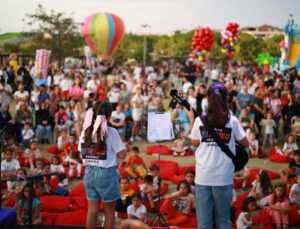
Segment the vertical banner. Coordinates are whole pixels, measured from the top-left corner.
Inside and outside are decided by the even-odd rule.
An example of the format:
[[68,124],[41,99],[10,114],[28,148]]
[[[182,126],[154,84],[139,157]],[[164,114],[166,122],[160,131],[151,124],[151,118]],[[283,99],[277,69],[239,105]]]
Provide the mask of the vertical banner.
[[36,71],[35,72],[37,77],[40,73],[42,73],[43,77],[43,78],[47,78],[47,74],[49,61],[51,53],[51,51],[50,50],[40,49],[41,50],[36,50],[36,58],[35,67]]
[[86,59],[86,63],[89,68],[93,67],[92,66],[92,56],[90,48],[87,46],[85,46],[84,49]]

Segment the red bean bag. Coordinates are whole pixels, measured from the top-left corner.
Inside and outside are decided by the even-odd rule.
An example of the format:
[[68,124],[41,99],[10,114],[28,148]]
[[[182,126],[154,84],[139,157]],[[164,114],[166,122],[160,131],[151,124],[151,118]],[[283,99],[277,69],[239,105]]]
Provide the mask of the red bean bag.
[[[173,161],[171,161],[161,160],[160,165],[160,177],[163,179],[169,180],[170,179],[174,176],[175,176],[178,168],[178,163]],[[158,166],[158,160],[153,160],[152,159],[151,164],[157,164]]]
[[58,214],[59,213],[53,212],[41,212],[43,225],[53,225]]
[[83,210],[79,210],[77,211],[65,212],[59,213],[55,219],[54,224],[57,225],[65,225],[80,226],[84,226],[86,225],[87,211]]
[[37,198],[38,198],[44,194],[38,189],[35,189],[35,194]]
[[299,215],[298,210],[300,210],[299,206],[295,205],[293,205],[292,204],[291,209],[289,213],[289,225],[296,225],[300,223],[300,213]]
[[[163,167],[174,167],[178,168],[178,163],[174,161],[165,160],[161,160],[160,162],[160,166]],[[152,160],[150,164],[152,165],[153,164],[157,164],[158,166],[158,163],[159,165],[158,160]]]
[[1,182],[1,189],[6,189],[7,187],[7,183],[5,182]]
[[47,148],[47,152],[53,154],[60,154],[62,151],[57,147],[59,146],[51,146]]
[[282,155],[275,153],[277,154],[272,154],[269,159],[271,160],[269,161],[272,161],[282,163],[289,163],[291,159],[290,158],[289,156]]
[[269,215],[266,211],[267,210],[262,210],[259,215],[253,217],[253,222],[254,222],[258,224],[263,224],[265,229],[273,229],[271,217]]
[[163,184],[160,190],[160,195],[163,195],[167,192],[168,188],[168,183],[163,183]]
[[83,196],[75,196],[71,197],[72,203],[71,211],[72,209],[72,211],[77,210],[87,210],[88,206],[88,201],[85,195],[81,195]]
[[177,169],[177,174],[180,175],[185,175],[185,171],[189,169],[192,169],[195,173],[196,169],[195,171],[195,165],[191,165],[193,166],[184,166]]
[[76,184],[78,185],[74,187],[72,191],[69,192],[68,196],[73,197],[78,196],[82,196],[84,195],[85,197],[86,193],[84,186],[84,183],[82,182],[78,184]]
[[237,195],[237,199],[234,206],[236,210],[236,212],[241,210],[242,205],[244,200],[246,199],[250,192],[246,192],[242,194],[238,196]]
[[174,225],[177,226],[179,228],[197,228],[197,216],[194,214],[192,214],[188,216],[188,221],[186,223],[179,225]]
[[172,177],[171,177],[170,181],[174,182],[172,183],[178,184],[180,181],[185,180],[185,175],[176,175]]
[[55,192],[59,187],[58,185],[59,181],[59,180],[56,176],[55,178],[51,178],[49,182],[49,183],[51,187],[53,192]]
[[[69,168],[64,167],[66,176],[68,177],[66,178],[70,178],[69,175]],[[82,166],[81,177],[83,177],[85,173],[85,166]],[[73,177],[77,177],[77,171],[75,170],[73,174]]]
[[67,156],[67,153],[63,152],[60,152],[62,153],[58,153],[60,154],[58,155],[61,160],[62,162],[63,160],[63,158]]
[[140,192],[139,183],[137,182],[131,182],[129,186],[129,190],[130,189],[134,190],[134,192]]
[[72,206],[72,199],[68,197],[60,196],[41,196],[40,199],[41,203],[42,201],[41,207],[41,211],[54,212],[62,212],[70,210]]
[[52,164],[51,163],[48,159],[43,157],[42,159],[44,162],[44,163],[48,164]]
[[288,181],[291,185],[295,183],[295,178],[288,178]]
[[150,145],[146,147],[146,153],[149,155],[158,154],[158,152],[162,155],[172,155],[172,151],[167,147],[168,146],[162,145],[159,150],[159,146],[157,145]]
[[[280,178],[280,177],[279,173],[273,172],[274,171],[264,169],[267,173],[270,179],[276,179]],[[256,179],[256,176],[260,169],[258,168],[256,169],[251,169],[250,172],[253,179]]]
[[11,193],[8,198],[6,202],[5,203],[5,207],[13,207],[16,203],[16,202],[15,198],[14,198],[12,193]]
[[127,213],[119,212],[118,213],[118,218],[127,219],[128,218],[128,214]]
[[269,156],[271,156],[277,153],[275,152],[277,151],[275,147],[271,147],[269,154]]

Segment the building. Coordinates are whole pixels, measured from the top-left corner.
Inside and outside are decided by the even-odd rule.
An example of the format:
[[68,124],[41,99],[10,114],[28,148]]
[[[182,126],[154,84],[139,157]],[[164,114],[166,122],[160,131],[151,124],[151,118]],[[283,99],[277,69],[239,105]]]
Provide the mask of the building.
[[277,35],[284,35],[284,30],[280,28],[271,26],[271,25],[264,24],[264,25],[257,27],[245,27],[240,29],[241,32],[247,33],[251,35],[256,38],[258,38],[267,39]]

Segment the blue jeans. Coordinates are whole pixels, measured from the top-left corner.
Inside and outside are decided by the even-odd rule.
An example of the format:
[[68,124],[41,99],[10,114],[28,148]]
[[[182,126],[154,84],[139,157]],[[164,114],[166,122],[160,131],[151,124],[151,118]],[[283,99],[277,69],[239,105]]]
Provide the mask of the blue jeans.
[[37,127],[37,137],[39,137],[41,139],[49,139],[51,135],[51,126],[49,125],[45,126],[38,124]]
[[278,134],[279,124],[281,117],[281,115],[277,115],[279,116],[274,116],[273,119],[275,121],[276,125],[276,127],[274,127],[274,131],[275,139],[278,139]]
[[122,139],[125,139],[125,133],[126,129],[125,125],[122,127],[117,129],[117,130],[120,135]]
[[230,218],[230,202],[231,202],[233,186],[232,185],[220,186],[205,186],[196,184],[196,210],[198,225],[198,229],[211,229],[213,225],[213,210],[215,214],[216,228],[219,229],[231,229]]

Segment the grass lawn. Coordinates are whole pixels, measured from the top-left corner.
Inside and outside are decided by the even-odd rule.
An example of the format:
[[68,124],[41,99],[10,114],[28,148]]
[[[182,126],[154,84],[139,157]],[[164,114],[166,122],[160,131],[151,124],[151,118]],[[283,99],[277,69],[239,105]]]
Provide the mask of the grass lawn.
[[18,33],[10,33],[0,34],[0,42],[11,39],[17,38],[22,36],[22,33],[20,32]]

